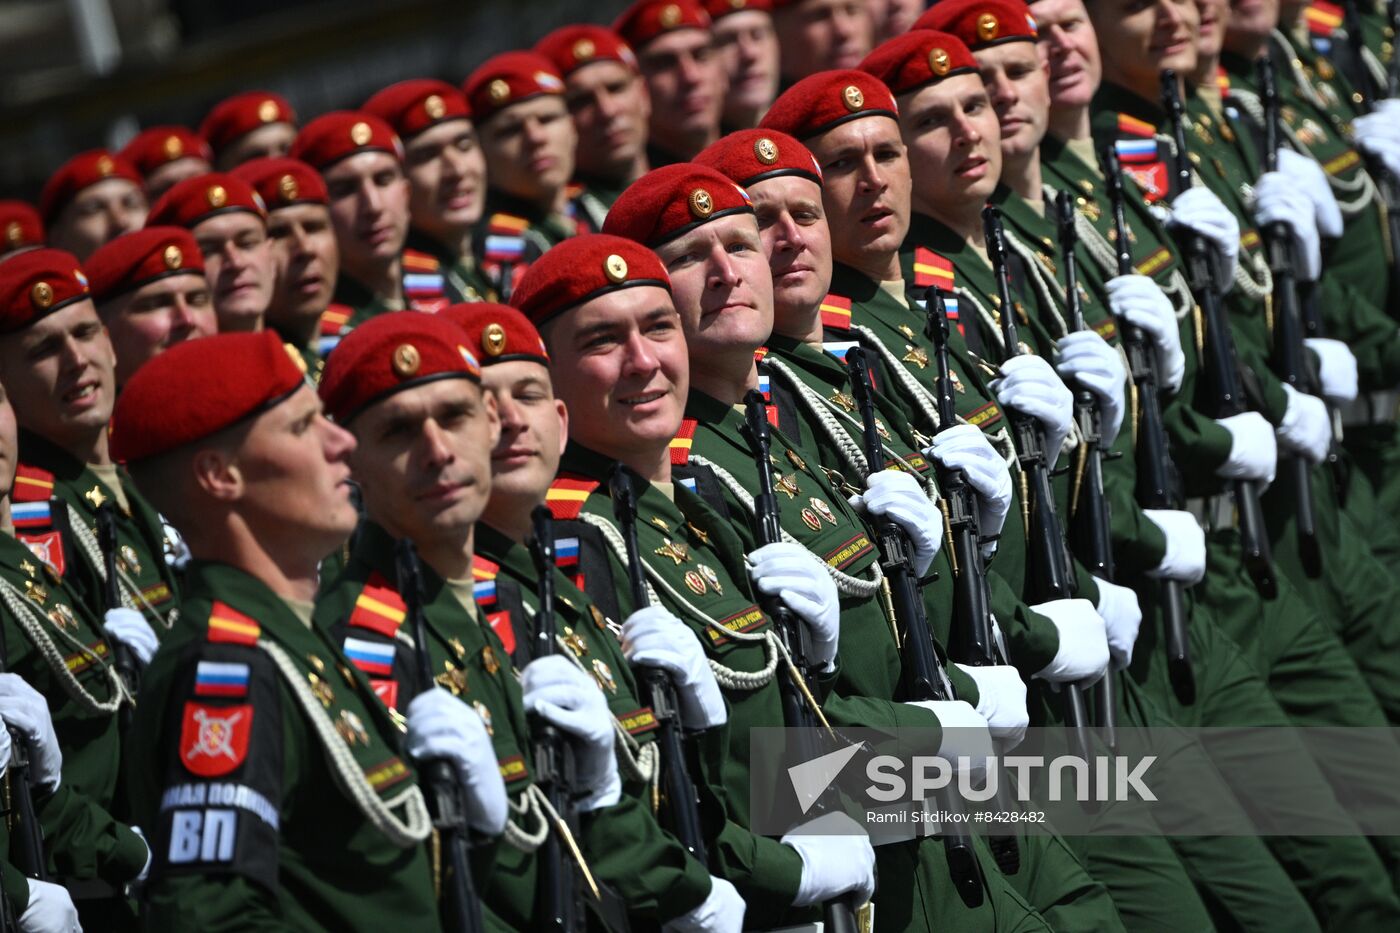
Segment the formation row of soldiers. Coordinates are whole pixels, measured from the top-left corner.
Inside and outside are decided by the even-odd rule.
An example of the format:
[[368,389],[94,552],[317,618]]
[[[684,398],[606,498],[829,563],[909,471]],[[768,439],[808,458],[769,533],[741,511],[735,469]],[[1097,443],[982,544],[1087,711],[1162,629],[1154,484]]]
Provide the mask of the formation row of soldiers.
[[1185,726],[1386,726],[1400,719],[1400,470],[1400,287],[1395,248],[1400,145],[1392,24],[1381,7],[1212,0],[943,0],[927,10],[856,0],[636,0],[610,28],[574,25],[480,65],[462,85],[410,80],[301,126],[285,99],[258,91],[219,104],[198,131],[157,126],[119,152],[88,151],[55,172],[34,208],[0,206],[0,521],[1,719],[7,775],[2,921],[11,929],[762,929],[873,918],[876,930],[1386,930],[1400,923],[1400,844],[1355,825],[1340,796],[1391,799],[1400,750],[1371,729],[1366,746],[1319,757],[1298,741],[1287,781],[1240,800],[1223,779],[1199,784],[1199,813],[1329,817],[1342,833],[1213,837],[1105,807],[1099,835],[965,838],[952,831],[873,847],[855,822],[833,810],[777,839],[753,832],[750,729],[803,723],[935,730],[951,758],[1012,750],[1030,725],[1152,726],[1163,769],[1195,755]]

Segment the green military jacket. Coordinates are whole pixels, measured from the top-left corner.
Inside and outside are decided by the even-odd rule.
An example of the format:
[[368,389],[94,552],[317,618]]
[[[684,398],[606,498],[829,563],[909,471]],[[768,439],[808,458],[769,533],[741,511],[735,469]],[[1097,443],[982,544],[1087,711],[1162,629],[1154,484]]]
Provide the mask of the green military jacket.
[[[818,557],[832,570],[841,594],[840,675],[824,707],[828,720],[854,726],[936,728],[937,720],[925,711],[900,702],[900,672],[903,667],[896,621],[882,607],[875,567],[880,556],[864,522],[822,470],[810,442],[812,426],[790,417],[786,425],[802,442],[785,432],[778,405],[768,407],[778,424],[770,434],[776,497],[782,530]],[[692,388],[677,442],[673,442],[673,472],[686,483],[705,470],[718,476],[719,507],[732,518],[732,525],[749,551],[758,547],[750,490],[757,488],[758,478],[742,412]],[[927,619],[936,643],[946,644],[951,613],[951,563],[942,550],[930,569],[948,583],[923,586]],[[977,695],[970,678],[949,665],[956,695],[975,704]]]
[[452,303],[496,301],[497,297],[491,283],[479,266],[474,255],[460,256],[429,235],[415,228],[411,228],[406,243],[407,248],[432,257],[437,261],[443,280],[443,291],[446,298]]
[[16,538],[0,532],[0,587],[4,592],[0,637],[3,641],[3,670],[18,675],[46,698],[63,759],[62,781],[56,793],[34,799],[48,854],[49,870],[61,881],[100,879],[119,888],[139,875],[148,854],[142,839],[115,818],[122,753],[118,712],[129,700],[110,661],[111,649],[97,620],[56,574]]
[[[1388,255],[1385,248],[1386,233],[1373,185],[1359,153],[1351,148],[1341,133],[1343,118],[1334,110],[1321,109],[1317,89],[1305,93],[1296,79],[1309,80],[1290,69],[1284,69],[1285,78],[1279,82],[1284,103],[1279,112],[1285,143],[1322,164],[1344,211],[1345,229],[1341,238],[1324,242],[1322,274],[1317,299],[1329,336],[1345,341],[1356,357],[1362,389],[1390,389],[1400,380],[1400,341],[1396,341],[1396,321],[1384,312],[1388,285]],[[1227,53],[1221,57],[1225,76],[1225,110],[1235,127],[1233,145],[1245,155],[1256,155],[1263,142],[1263,113],[1252,63]],[[1331,84],[1318,79],[1314,88],[1331,88]],[[1273,54],[1276,62],[1284,57],[1279,50]],[[1329,116],[1338,126],[1327,123]]]
[[400,756],[398,727],[363,676],[352,669],[337,644],[258,580],[228,565],[196,561],[191,564],[181,629],[148,668],[127,758],[127,781],[136,818],[151,834],[155,856],[147,898],[148,929],[378,930],[390,926],[429,931],[440,929],[427,840],[432,826],[412,767]]
[[572,188],[572,196],[575,207],[575,216],[587,224],[590,230],[596,232],[601,231],[608,212],[613,204],[626,189],[627,185],[599,178],[577,175]]
[[158,514],[137,489],[121,466],[115,469],[126,503],[124,508],[95,470],[34,433],[20,430],[20,464],[13,494],[16,535],[61,575],[65,584],[86,609],[100,619],[108,607],[105,592],[106,573],[97,537],[98,508],[109,501],[114,505],[117,542],[116,564],[122,604],[140,611],[156,634],[164,641],[178,618],[179,588],[174,570],[166,563],[167,533]]
[[[1287,31],[1289,39],[1295,44],[1308,45],[1321,59],[1342,72],[1353,88],[1361,87],[1363,81],[1382,97],[1390,79],[1388,72],[1394,60],[1395,29],[1388,16],[1386,0],[1360,0],[1350,6],[1350,10],[1327,0],[1312,0],[1293,24],[1282,23],[1280,28]],[[1361,46],[1359,51],[1353,47],[1347,15],[1348,11],[1355,12],[1355,23],[1360,26]],[[1350,100],[1359,104],[1364,98],[1354,90]]]
[[[1218,144],[1216,134],[1234,136],[1233,129],[1222,129],[1205,101],[1188,92],[1185,118],[1190,161],[1197,176],[1239,219],[1241,232],[1240,271],[1224,302],[1249,397],[1258,411],[1276,426],[1281,423],[1288,401],[1280,382],[1271,375],[1268,362],[1270,338],[1264,298],[1271,285],[1262,243],[1246,202],[1248,186],[1256,176],[1238,151]],[[1169,121],[1161,106],[1106,82],[1095,97],[1093,131],[1096,145],[1116,144],[1123,155],[1126,146],[1144,147],[1140,162],[1124,157],[1124,169],[1135,178],[1153,203],[1175,196],[1175,177],[1167,165],[1173,148]],[[1206,380],[1198,380],[1196,395],[1190,399],[1193,406],[1208,414],[1214,405]],[[1195,331],[1203,331],[1198,321]]]
[[[637,497],[638,555],[659,601],[697,634],[711,659],[725,668],[716,675],[729,708],[728,724],[696,736],[699,771],[692,772],[701,792],[712,872],[733,882],[747,902],[746,925],[761,928],[808,918],[810,912],[791,908],[801,879],[802,861],[794,849],[750,831],[749,728],[784,726],[779,686],[770,669],[772,627],[746,577],[744,544],[727,522],[681,482],[666,489],[632,477]],[[546,497],[557,521],[577,521],[606,531],[608,573],[589,573],[584,588],[597,603],[614,602],[631,612],[626,560],[617,550],[616,524],[607,480],[614,461],[573,443],[565,453],[558,476]],[[837,675],[831,674],[811,686],[818,696],[824,695]],[[686,582],[693,573],[700,583]]]
[[[1175,307],[1187,366],[1181,389],[1175,396],[1161,398],[1163,421],[1174,448],[1185,453],[1176,460],[1186,496],[1212,495],[1222,490],[1221,481],[1215,472],[1228,459],[1232,439],[1228,431],[1189,404],[1201,366],[1194,302],[1173,242],[1151,210],[1136,182],[1124,172],[1124,214],[1135,272],[1152,277]],[[1048,135],[1041,146],[1041,164],[1047,184],[1076,193],[1076,208],[1101,238],[1101,245],[1088,251],[1091,259],[1105,280],[1117,274],[1116,259],[1101,247],[1117,248],[1117,234],[1101,171],[1095,159],[1091,164],[1072,146]]]
[[553,246],[587,229],[576,215],[577,209],[575,202],[569,203],[567,216],[548,214],[529,202],[494,188],[488,188],[485,210],[473,237],[475,264],[501,301],[507,301],[531,263]]
[[400,293],[392,298],[377,295],[367,286],[351,277],[342,269],[336,282],[332,307],[322,319],[320,353],[327,357],[335,345],[335,339],[343,336],[365,321],[384,313],[408,309],[434,314],[452,302],[444,265],[436,255],[406,245],[400,257]]
[[[503,634],[518,651],[529,643],[529,619],[499,608],[497,592],[502,565],[518,570],[531,562],[527,552],[486,529],[481,530],[503,560],[479,559],[475,574],[481,586],[450,585],[424,564],[424,611],[435,683],[472,706],[487,726],[509,794],[520,805],[533,782],[532,740],[515,667]],[[318,602],[316,621],[396,715],[425,687],[417,674],[412,632],[400,629],[406,604],[398,589],[394,541],[377,523],[364,522],[344,571]],[[613,807],[580,815],[578,840],[598,881],[617,890],[633,913],[656,923],[694,908],[709,892],[709,876],[647,813],[634,774],[630,794]],[[637,701],[631,678],[611,633],[597,627],[581,594],[560,578],[558,627],[565,645],[597,681],[614,710],[621,709],[635,736],[655,727],[655,718]],[[494,845],[491,865],[474,864],[475,886],[491,912],[510,929],[532,929],[544,923],[541,866],[535,850],[527,851],[505,842]],[[487,627],[478,622],[478,606],[487,617]]]
[[[884,385],[898,387],[893,392],[909,410],[909,425],[930,435],[939,428],[928,393],[935,391],[934,372],[928,368],[933,355],[932,345],[923,332],[925,317],[917,305],[901,300],[857,271],[837,263],[829,293],[822,303],[825,340],[839,346],[856,338],[880,359],[877,378]],[[1030,610],[1020,597],[1025,585],[1026,545],[1023,526],[1011,521],[1004,527],[989,576],[993,610],[1008,639],[1012,663],[1028,678],[1052,660],[1058,647],[1058,634],[1049,620]],[[947,310],[950,321],[950,368],[959,418],[983,430],[1004,455],[1012,453],[1002,410],[985,384],[998,370],[975,355],[962,335],[961,311],[952,290],[951,264],[946,277],[938,280],[948,288]],[[1020,512],[1013,493],[1012,515]]]

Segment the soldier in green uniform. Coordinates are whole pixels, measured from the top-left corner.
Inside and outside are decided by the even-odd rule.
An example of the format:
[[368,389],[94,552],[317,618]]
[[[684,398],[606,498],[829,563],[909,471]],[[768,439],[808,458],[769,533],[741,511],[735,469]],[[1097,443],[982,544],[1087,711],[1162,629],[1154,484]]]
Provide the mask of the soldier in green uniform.
[[634,52],[614,31],[590,23],[560,27],[539,40],[533,49],[551,60],[565,82],[565,98],[577,132],[574,186],[580,189],[575,196],[576,207],[592,229],[600,231],[609,208],[625,188],[648,171],[646,146],[651,103],[645,82],[641,78]]
[[[633,609],[627,586],[627,558],[615,548],[619,540],[606,480],[619,454],[637,493],[638,554],[654,602],[667,608],[700,637],[729,707],[728,728],[709,730],[698,737],[696,781],[706,803],[705,830],[712,871],[734,883],[747,903],[746,924],[760,928],[810,916],[810,907],[849,891],[864,902],[872,895],[874,854],[864,834],[816,835],[789,833],[779,842],[750,831],[749,728],[784,724],[772,643],[772,626],[748,580],[743,543],[727,523],[684,485],[672,482],[669,446],[681,424],[687,377],[685,346],[664,269],[651,251],[620,237],[586,235],[556,247],[528,272],[516,300],[533,322],[542,322],[555,390],[570,412],[570,445],[546,499],[557,519],[597,527],[604,539],[609,575],[587,574],[583,588],[600,604],[618,604],[625,615]],[[816,673],[809,688],[816,697],[824,696],[837,675],[837,590],[815,559],[796,546],[783,545],[775,552],[750,554],[755,561],[788,554],[793,566],[765,583],[779,586],[810,634]],[[897,891],[886,918],[897,925],[908,922]],[[740,199],[731,185],[726,204]]]
[[[178,587],[175,574],[165,561],[169,542],[160,518],[109,453],[107,426],[115,396],[113,350],[90,298],[87,280],[70,254],[38,251],[5,262],[5,286],[16,294],[5,326],[10,336],[0,347],[0,374],[14,402],[20,426],[20,465],[13,498],[28,514],[17,526],[17,535],[63,578],[65,584],[95,618],[109,609],[108,575],[97,529],[100,508],[112,509],[117,532],[115,563],[120,606],[137,609],[145,622],[135,621],[129,635],[143,644],[153,631],[164,637],[178,619]],[[128,632],[113,635],[126,642]]]
[[334,305],[322,318],[322,335],[338,337],[377,314],[407,309],[432,312],[449,304],[440,262],[429,254],[406,247],[411,189],[403,168],[404,146],[392,127],[374,115],[358,111],[335,111],[314,119],[299,132],[291,154],[320,173],[327,187],[330,215],[341,260],[332,301],[349,309],[348,316]]
[[114,373],[118,389],[146,361],[175,343],[216,333],[217,321],[204,271],[203,257],[193,237],[183,228],[156,226],[123,235],[96,250],[84,266],[97,310],[108,333],[116,358]]
[[[324,358],[338,340],[339,325],[348,319],[351,310],[347,306],[331,304],[339,268],[339,253],[329,211],[327,190],[321,176],[304,162],[289,158],[254,159],[237,167],[233,173],[253,186],[268,207],[268,236],[271,241],[275,272],[275,286],[265,323],[297,351],[313,381],[319,381],[324,365]],[[327,322],[330,333],[322,335],[322,323]]]
[[221,332],[261,330],[273,293],[275,276],[272,253],[266,227],[267,213],[263,201],[248,183],[228,173],[207,173],[175,184],[153,204],[146,225],[178,225],[191,231],[204,257],[205,270]]
[[[355,527],[347,461],[356,441],[323,417],[316,393],[274,333],[223,335],[183,344],[148,364],[128,386],[115,413],[112,435],[121,455],[187,539],[193,554],[181,631],[147,672],[140,709],[130,739],[126,781],[134,812],[151,828],[156,856],[146,896],[148,930],[211,929],[257,924],[293,929],[376,929],[392,923],[423,930],[441,929],[429,845],[432,823],[413,768],[402,756],[400,727],[334,642],[311,622],[319,561]],[[407,747],[448,761],[467,793],[473,827],[493,833],[505,822],[504,789],[489,757],[476,754],[484,731],[478,719],[444,692],[429,691],[407,710]]]
[[406,245],[408,249],[426,254],[438,260],[447,298],[455,302],[492,300],[495,294],[474,253],[474,232],[483,215],[486,196],[486,162],[464,95],[446,81],[417,79],[397,83],[371,96],[361,109],[381,118],[395,130],[404,144],[404,164],[410,187],[410,227]]
[[[86,921],[123,930],[135,920],[124,890],[145,868],[150,853],[139,835],[116,817],[125,815],[118,802],[122,739],[118,714],[134,701],[114,662],[114,648],[124,646],[141,666],[156,652],[156,636],[141,614],[123,607],[106,608],[99,579],[69,531],[70,525],[91,537],[90,515],[69,505],[74,477],[115,493],[75,456],[48,442],[40,450],[54,453],[59,475],[25,465],[13,442],[6,445],[6,462],[15,479],[4,505],[12,528],[0,536],[0,588],[4,593],[4,669],[25,678],[48,702],[63,759],[61,783],[56,766],[47,768],[35,792],[39,821],[48,840],[48,870],[71,891]],[[112,396],[111,353],[75,258],[60,250],[34,250],[6,261],[0,283],[0,328],[5,334],[0,374],[16,413],[65,431],[72,443],[86,420],[101,421],[90,440],[107,460],[106,424]],[[141,593],[132,589],[138,526],[128,514],[121,519],[124,546],[133,557],[121,571],[123,597]],[[54,381],[63,386],[86,383],[85,407],[66,390],[66,402],[50,401]],[[155,581],[165,566],[157,543],[154,554],[143,547],[141,558]],[[160,610],[151,609],[150,619],[164,632]],[[65,350],[45,353],[35,349],[65,343]],[[171,612],[173,590],[159,608]],[[61,354],[69,361],[60,370],[54,357]]]
[[566,106],[564,82],[549,59],[532,51],[514,51],[495,56],[476,68],[463,86],[486,160],[487,185],[485,210],[474,237],[477,260],[497,294],[506,301],[532,261],[555,244],[589,228],[572,198],[571,183],[577,134]]
[[[368,521],[359,532],[346,571],[321,598],[317,623],[330,631],[384,699],[401,708],[418,689],[410,651],[399,660],[380,606],[402,607],[393,541],[408,535],[422,548],[429,594],[428,617],[435,639],[431,650],[438,683],[476,711],[486,724],[517,811],[525,814],[497,851],[494,869],[476,882],[494,913],[517,929],[538,927],[547,906],[539,841],[518,844],[537,829],[539,804],[530,731],[522,727],[531,692],[520,695],[517,673],[527,686],[545,669],[560,666],[583,706],[577,712],[601,717],[602,748],[611,759],[617,734],[603,700],[637,731],[656,723],[638,701],[620,650],[610,631],[594,622],[582,597],[562,577],[560,633],[577,666],[561,656],[531,665],[534,641],[522,603],[513,619],[500,600],[502,565],[521,575],[532,573],[529,552],[492,532],[497,560],[478,561],[474,541],[486,531],[474,523],[490,496],[490,457],[500,432],[492,397],[471,386],[477,370],[462,361],[468,337],[443,318],[376,322],[353,334],[332,366],[322,392],[333,415],[362,439],[351,465],[364,493]],[[618,892],[626,910],[644,922],[668,921],[696,909],[710,894],[705,872],[649,816],[635,766],[625,796],[599,792],[580,812],[578,844],[596,880]],[[418,354],[417,370],[383,368],[382,361],[408,347]],[[591,745],[578,748],[579,788],[608,782],[583,774]],[[480,579],[496,590],[496,601],[480,609],[474,583]],[[440,495],[422,497],[423,489],[442,489]]]

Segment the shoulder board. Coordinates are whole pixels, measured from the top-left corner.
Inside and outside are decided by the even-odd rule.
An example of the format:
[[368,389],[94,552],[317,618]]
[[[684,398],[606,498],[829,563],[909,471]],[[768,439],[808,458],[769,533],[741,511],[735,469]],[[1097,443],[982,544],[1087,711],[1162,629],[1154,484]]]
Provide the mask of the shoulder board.
[[1315,36],[1329,37],[1344,23],[1344,13],[1341,7],[1322,0],[1314,0],[1304,11],[1304,19],[1310,33]]
[[478,581],[494,579],[499,573],[500,565],[479,554],[474,554],[472,566],[473,578]]
[[220,601],[215,601],[212,606],[208,622],[207,638],[208,642],[254,645],[260,636],[260,624],[255,620]]
[[348,621],[350,626],[373,631],[392,639],[405,618],[406,604],[397,592],[381,574],[373,573],[358,596]]
[[824,328],[845,331],[850,330],[852,313],[852,303],[850,298],[840,296],[829,292],[822,301],[820,306],[821,320]]
[[529,222],[526,218],[501,212],[491,214],[487,225],[488,233],[494,234],[517,235],[523,234],[529,226]]
[[586,188],[583,184],[576,182],[571,182],[566,185],[565,192],[567,197],[571,200],[576,199],[585,192]]
[[1152,124],[1124,113],[1119,113],[1117,120],[1117,127],[1120,134],[1142,138],[1151,139],[1155,137],[1156,129]]
[[554,480],[546,494],[546,504],[556,520],[570,520],[578,517],[589,495],[601,485],[600,481],[573,474],[562,474]]
[[25,502],[46,502],[53,494],[55,479],[54,473],[38,468],[22,464],[18,466],[11,499],[16,503]]
[[342,304],[330,304],[320,317],[319,332],[323,337],[339,336],[344,325],[349,321],[353,314],[353,310],[350,306]]
[[914,258],[914,287],[925,288],[936,285],[946,290],[952,290],[955,280],[952,262],[926,247],[916,247]]
[[676,436],[670,443],[670,453],[671,463],[676,466],[685,466],[689,460],[694,434],[698,426],[698,420],[694,418],[684,418]]
[[402,260],[405,270],[432,272],[438,271],[441,266],[440,260],[430,254],[410,248],[404,248],[402,255]]

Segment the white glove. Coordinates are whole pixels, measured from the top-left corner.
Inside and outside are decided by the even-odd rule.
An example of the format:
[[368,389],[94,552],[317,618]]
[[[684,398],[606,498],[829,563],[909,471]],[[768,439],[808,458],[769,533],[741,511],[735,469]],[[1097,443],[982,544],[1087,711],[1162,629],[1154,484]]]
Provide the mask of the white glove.
[[494,748],[482,720],[475,710],[438,687],[418,693],[409,704],[407,712],[406,750],[418,763],[441,758],[452,764],[465,791],[468,821],[474,828],[489,835],[498,835],[504,830],[508,814],[507,795]]
[[12,743],[8,728],[0,728],[0,778],[7,772],[10,763],[12,752]]
[[1227,461],[1216,470],[1217,475],[1227,479],[1261,480],[1266,484],[1272,483],[1275,477],[1277,462],[1277,445],[1273,426],[1259,413],[1250,411],[1215,421],[1230,433],[1232,441]]
[[759,591],[768,596],[776,596],[805,623],[809,631],[815,658],[825,672],[833,671],[839,637],[839,595],[835,583],[818,558],[800,544],[779,542],[759,548],[745,557],[750,576]]
[[[1009,466],[978,427],[961,423],[940,432],[933,437],[931,446],[921,451],[951,469],[961,470],[977,494],[979,535],[993,539],[1000,534],[1011,504],[1013,487]],[[983,556],[988,557],[995,548],[995,541],[989,541],[983,548]]]
[[46,789],[50,793],[57,790],[61,783],[62,753],[55,734],[46,699],[18,675],[0,672],[0,719],[24,736],[29,755],[29,779],[31,783]]
[[874,851],[863,828],[843,812],[837,811],[822,815],[782,837],[779,842],[796,850],[802,859],[803,869],[798,891],[792,906],[801,907],[817,904],[853,891],[859,904],[867,903],[875,891],[874,868]]
[[1316,281],[1321,272],[1321,251],[1314,204],[1291,180],[1280,172],[1265,172],[1254,186],[1253,214],[1261,229],[1272,223],[1281,222],[1289,228],[1293,237],[1293,256],[1298,264],[1296,275],[1303,281]]
[[925,709],[938,718],[942,732],[938,756],[947,760],[954,770],[971,774],[985,773],[989,759],[995,754],[992,742],[993,736],[987,720],[965,700],[948,701],[908,701],[907,705]]
[[1184,377],[1186,359],[1182,348],[1179,329],[1172,303],[1152,279],[1143,275],[1132,274],[1113,277],[1105,284],[1109,302],[1114,314],[1137,326],[1148,335],[1155,350],[1159,370],[1166,390],[1173,394],[1179,390]]
[[66,888],[60,885],[26,878],[29,891],[28,905],[18,921],[18,926],[23,933],[81,933],[81,927],[76,909]]
[[561,654],[535,659],[525,667],[522,676],[523,699],[526,710],[537,714],[576,740],[574,744],[578,783],[590,791],[577,803],[581,813],[615,805],[621,797],[621,785],[614,748],[615,736],[613,719],[604,696],[596,681]]
[[1335,404],[1343,404],[1356,400],[1359,390],[1359,379],[1356,359],[1346,344],[1337,340],[1325,338],[1304,338],[1304,345],[1316,353],[1320,363],[1319,374],[1322,394]]
[[1104,621],[1089,600],[1080,598],[1055,600],[1031,606],[1032,610],[1049,618],[1059,634],[1059,645],[1052,661],[1033,676],[1052,683],[1075,683],[1083,681],[1096,681],[1106,672],[1110,657]]
[[1127,374],[1119,351],[1112,347],[1097,333],[1090,329],[1069,334],[1057,341],[1059,360],[1055,365],[1056,371],[1067,381],[1074,381],[1094,394],[1099,402],[1101,421],[1100,427],[1104,446],[1111,446],[1118,434],[1124,418]]
[[928,495],[921,483],[911,474],[899,470],[885,469],[872,472],[867,478],[867,486],[864,492],[851,496],[849,502],[857,511],[868,515],[888,518],[901,528],[908,537],[913,552],[912,557],[916,577],[923,578],[943,544],[943,516],[941,511]]
[[1285,448],[1303,457],[1310,463],[1316,465],[1325,459],[1332,437],[1331,426],[1325,405],[1322,400],[1314,396],[1296,391],[1292,386],[1284,383],[1283,387],[1288,396],[1288,403],[1283,420],[1276,430],[1278,441]]
[[1387,97],[1376,100],[1373,105],[1372,113],[1379,113],[1389,115],[1394,120],[1400,120],[1400,98],[1391,97]]
[[982,666],[971,666],[958,663],[957,667],[964,671],[976,684],[979,696],[975,711],[986,723],[997,748],[1003,752],[1012,750],[1022,741],[1029,726],[1029,716],[1026,699],[1027,687],[1016,668],[1008,665]]
[[1290,183],[1307,196],[1314,206],[1318,231],[1322,236],[1332,238],[1340,237],[1344,229],[1344,221],[1339,207],[1323,169],[1314,159],[1287,148],[1281,148],[1278,153],[1278,171],[1289,179]]
[[1180,194],[1171,204],[1170,223],[1193,231],[1206,239],[1215,249],[1221,260],[1221,272],[1227,287],[1233,282],[1240,246],[1240,234],[1238,220],[1213,192],[1203,186],[1198,185]]
[[632,664],[658,668],[668,673],[675,684],[682,722],[687,729],[701,730],[724,724],[727,720],[727,708],[699,638],[677,618],[662,606],[652,605],[632,613],[624,623],[621,636],[623,653]]
[[740,933],[747,905],[732,883],[726,880],[711,876],[712,887],[710,893],[702,903],[688,912],[665,923],[661,929],[666,933]]
[[1042,423],[1046,434],[1046,454],[1049,467],[1053,466],[1058,457],[1065,438],[1069,434],[1073,417],[1073,395],[1046,360],[1035,355],[1022,355],[1011,358],[1001,365],[1002,376],[989,384],[1001,405],[1037,419]]
[[1377,111],[1357,118],[1353,123],[1353,137],[1357,146],[1380,160],[1392,176],[1400,176],[1400,128],[1395,127],[1398,118],[1395,113]]
[[149,664],[159,646],[159,642],[154,632],[139,611],[127,608],[114,608],[106,611],[103,626],[108,636],[131,650],[143,666]]
[[1104,621],[1111,662],[1115,669],[1123,669],[1130,665],[1134,647],[1142,621],[1142,612],[1137,595],[1132,589],[1095,577],[1099,592],[1098,613]]
[[1199,582],[1204,576],[1206,565],[1206,549],[1204,532],[1194,515],[1186,511],[1143,509],[1144,515],[1163,532],[1166,542],[1166,552],[1158,566],[1147,572],[1148,576],[1158,579],[1170,579],[1189,585]]

